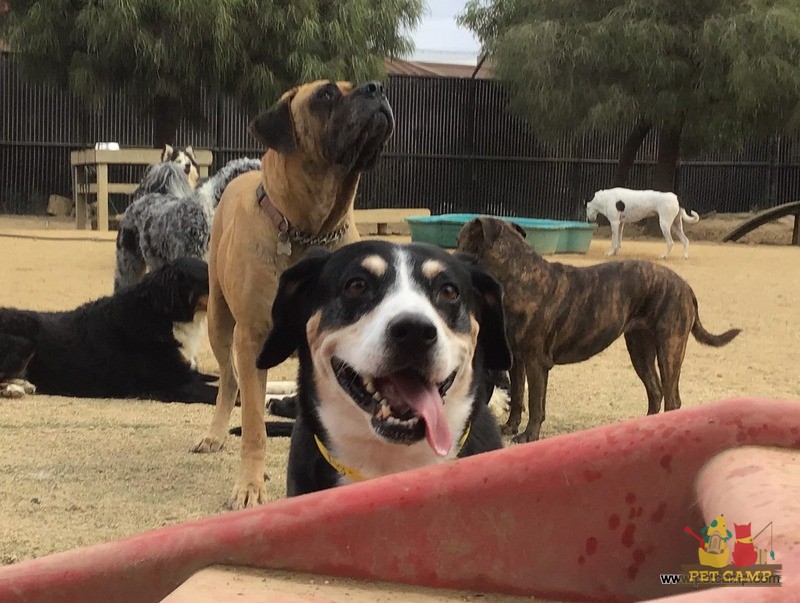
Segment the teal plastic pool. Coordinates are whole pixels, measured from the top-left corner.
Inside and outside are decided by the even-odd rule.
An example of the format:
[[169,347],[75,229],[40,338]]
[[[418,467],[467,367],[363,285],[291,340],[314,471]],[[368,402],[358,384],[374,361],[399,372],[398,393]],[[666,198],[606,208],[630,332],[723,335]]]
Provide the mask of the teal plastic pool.
[[[491,216],[518,224],[526,231],[528,242],[539,255],[547,255],[555,253],[586,253],[597,225],[584,222],[548,220],[543,219]],[[412,241],[431,243],[446,248],[455,248],[457,244],[457,236],[464,224],[477,217],[486,216],[483,214],[445,214],[433,216],[406,218],[411,232]]]

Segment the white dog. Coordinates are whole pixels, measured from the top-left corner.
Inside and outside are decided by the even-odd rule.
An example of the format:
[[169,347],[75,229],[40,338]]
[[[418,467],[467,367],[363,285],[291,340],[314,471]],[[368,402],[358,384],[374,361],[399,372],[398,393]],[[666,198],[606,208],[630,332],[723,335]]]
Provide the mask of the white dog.
[[683,229],[683,222],[696,223],[701,218],[694,210],[688,214],[685,209],[680,207],[678,198],[674,193],[649,190],[634,190],[623,188],[614,188],[596,192],[586,206],[588,221],[595,221],[598,214],[603,214],[610,222],[612,233],[612,247],[605,255],[616,255],[620,248],[624,224],[637,222],[647,217],[658,216],[660,227],[666,242],[667,248],[661,259],[666,259],[674,245],[671,233],[673,227],[684,248],[684,259],[688,258],[688,240]]

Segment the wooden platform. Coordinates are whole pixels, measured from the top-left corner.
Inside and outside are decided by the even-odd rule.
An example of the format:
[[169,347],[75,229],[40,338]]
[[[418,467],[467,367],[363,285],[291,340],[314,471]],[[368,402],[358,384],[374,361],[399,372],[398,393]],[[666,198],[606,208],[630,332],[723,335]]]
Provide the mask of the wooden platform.
[[[88,224],[88,206],[90,197],[95,197],[97,204],[97,212],[96,221],[92,225],[94,229],[101,231],[109,231],[108,198],[109,194],[132,194],[139,183],[108,181],[108,165],[149,165],[161,161],[161,149],[129,148],[116,150],[106,150],[88,149],[70,152],[70,159],[73,181],[73,196],[76,218],[76,225],[79,230],[86,229]],[[200,179],[207,177],[209,169],[213,162],[213,154],[207,150],[196,150],[194,153]],[[96,177],[92,183],[90,173],[93,171]]]
[[431,211],[426,208],[401,208],[397,209],[365,209],[355,210],[355,219],[360,235],[369,235],[373,234],[382,235],[396,234],[401,235],[409,235],[409,230],[405,218],[410,217],[431,216]]

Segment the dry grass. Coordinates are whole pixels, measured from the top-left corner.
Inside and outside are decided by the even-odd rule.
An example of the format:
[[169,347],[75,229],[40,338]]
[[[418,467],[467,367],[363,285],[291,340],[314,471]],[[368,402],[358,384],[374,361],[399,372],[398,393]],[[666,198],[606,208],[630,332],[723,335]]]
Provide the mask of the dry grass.
[[[202,435],[211,416],[211,407],[115,400],[84,400],[36,395],[25,399],[3,401],[0,425],[0,507],[5,510],[0,519],[0,559],[5,564],[224,511],[223,504],[232,485],[238,461],[238,440],[231,439],[222,454],[191,455],[187,448]],[[784,246],[723,245],[699,242],[690,227],[691,259],[684,263],[676,252],[668,264],[695,287],[704,326],[714,333],[738,325],[745,333],[724,349],[703,348],[691,339],[681,381],[684,404],[690,406],[732,396],[747,395],[799,399],[800,331],[800,248]],[[43,310],[66,309],[111,292],[114,256],[113,234],[103,235],[58,231],[26,230],[43,222],[5,218],[0,221],[0,305]],[[622,341],[586,363],[556,368],[550,378],[549,403],[543,438],[642,415],[646,409],[644,390],[633,372]],[[271,440],[268,452],[269,495],[274,499],[284,495],[287,440]],[[654,259],[662,250],[662,241],[627,241],[621,257]],[[580,265],[603,261],[608,240],[595,240],[587,257],[564,257],[556,259]],[[271,372],[270,380],[293,379],[295,367],[290,362]],[[200,359],[202,369],[217,372],[207,344]],[[734,226],[735,222],[723,220],[714,237]],[[791,227],[785,222],[773,228],[780,235]],[[50,222],[49,227],[63,227],[63,223]]]

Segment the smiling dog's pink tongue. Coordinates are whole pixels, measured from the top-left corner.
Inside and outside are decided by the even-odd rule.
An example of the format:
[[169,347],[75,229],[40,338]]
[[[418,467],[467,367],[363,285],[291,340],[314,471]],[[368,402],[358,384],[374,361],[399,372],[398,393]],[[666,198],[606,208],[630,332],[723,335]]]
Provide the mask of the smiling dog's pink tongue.
[[437,455],[444,457],[449,453],[452,446],[452,437],[444,414],[442,399],[436,386],[426,383],[411,371],[401,371],[384,378],[388,386],[381,390],[391,403],[395,397],[406,404],[425,420],[426,428],[426,438],[430,446]]

